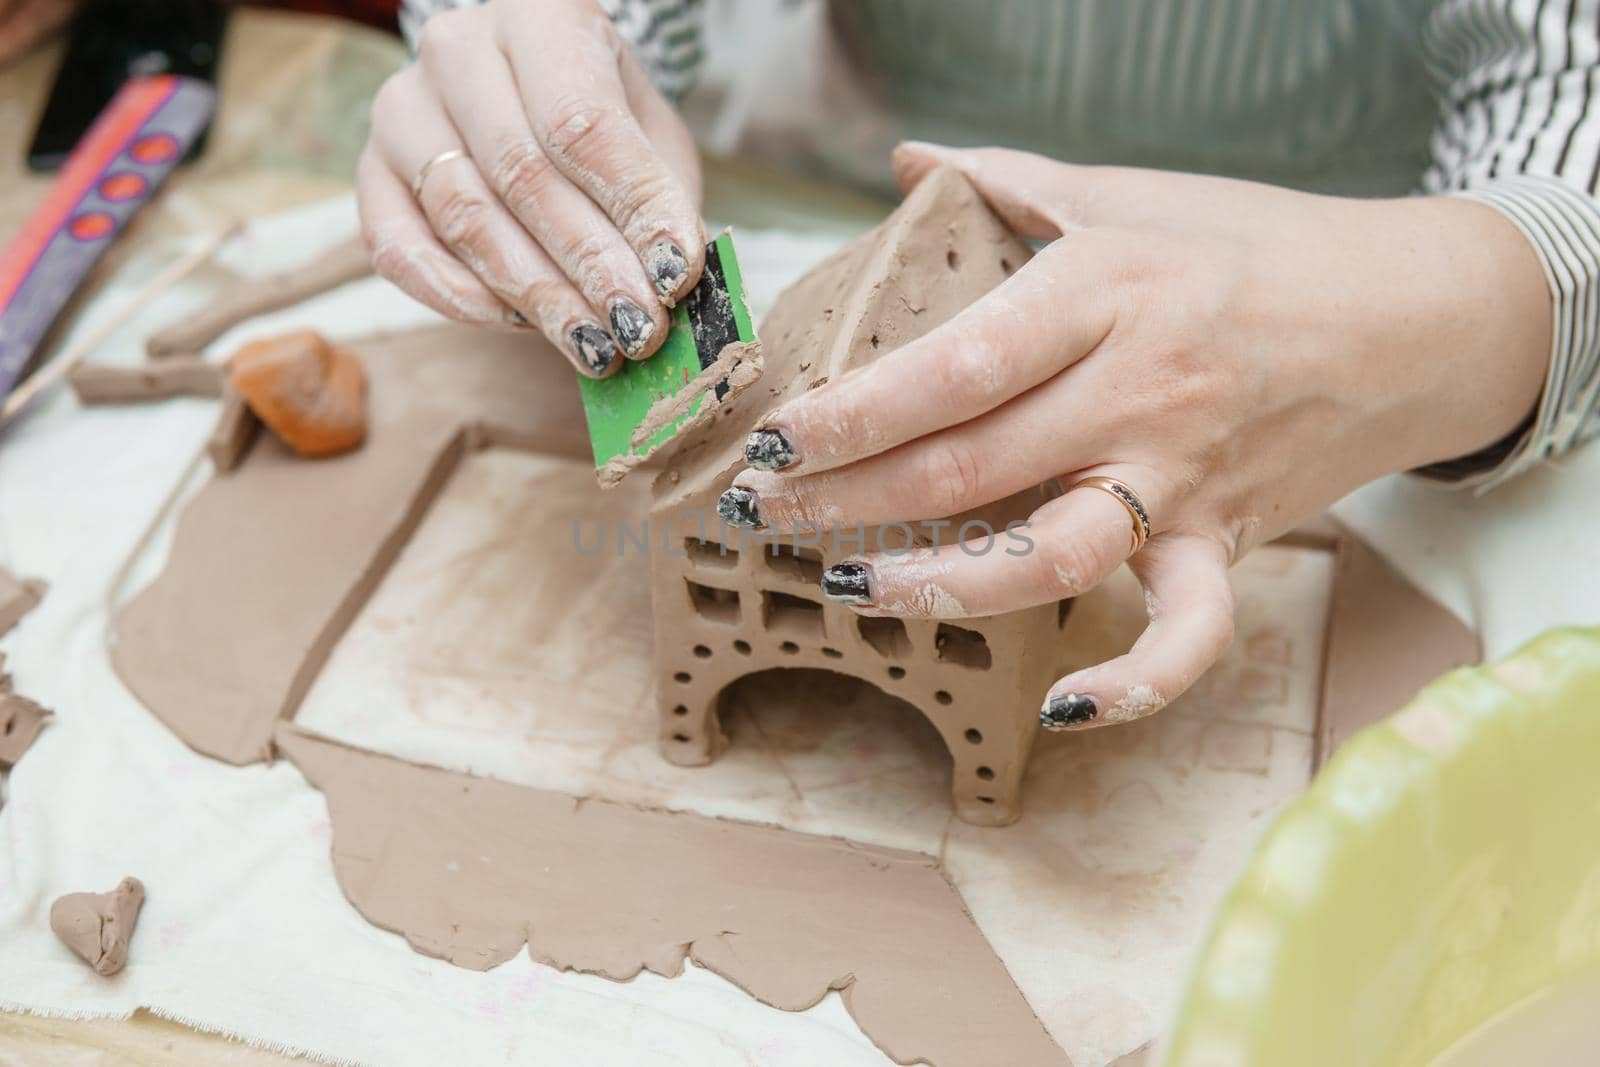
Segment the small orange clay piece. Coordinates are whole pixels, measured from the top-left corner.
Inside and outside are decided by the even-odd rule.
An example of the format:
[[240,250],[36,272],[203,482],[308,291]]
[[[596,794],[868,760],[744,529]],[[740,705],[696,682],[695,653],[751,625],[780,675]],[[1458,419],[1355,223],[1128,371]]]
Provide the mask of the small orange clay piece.
[[360,446],[366,434],[365,377],[359,360],[347,350],[331,345],[315,331],[301,331],[245,344],[230,360],[231,382],[258,418],[300,455],[311,457],[335,455]]

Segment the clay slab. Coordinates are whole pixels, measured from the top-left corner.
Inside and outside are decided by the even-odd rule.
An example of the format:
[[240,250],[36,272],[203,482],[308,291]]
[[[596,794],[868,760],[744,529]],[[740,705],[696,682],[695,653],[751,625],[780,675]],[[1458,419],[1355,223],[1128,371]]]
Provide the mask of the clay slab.
[[526,338],[445,327],[351,343],[369,373],[369,434],[374,444],[337,457],[307,462],[270,437],[257,442],[237,472],[209,483],[184,509],[175,528],[168,567],[118,614],[113,664],[129,688],[195,749],[229,762],[246,763],[267,758],[274,724],[297,706],[332,644],[397,552],[460,456],[491,437],[580,456],[586,443],[570,414],[579,403],[569,368]]
[[472,778],[346,748],[284,725],[278,731],[278,746],[329,799],[335,869],[345,893],[371,922],[403,934],[418,950],[473,969],[494,967],[527,946],[537,961],[626,981],[645,969],[670,977],[680,973],[686,956],[782,1010],[803,1010],[835,988],[863,1028],[895,1062],[981,1067],[996,1063],[1069,1066],[962,907],[960,898],[931,857],[678,813],[658,812]]

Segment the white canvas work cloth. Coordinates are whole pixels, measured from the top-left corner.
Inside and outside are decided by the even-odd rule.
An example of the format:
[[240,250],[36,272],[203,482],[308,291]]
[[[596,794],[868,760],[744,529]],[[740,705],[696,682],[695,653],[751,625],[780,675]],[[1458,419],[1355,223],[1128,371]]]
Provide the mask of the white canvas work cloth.
[[[534,965],[525,954],[485,974],[417,955],[398,937],[368,925],[342,897],[330,867],[327,807],[290,764],[233,767],[193,754],[119,684],[106,657],[107,597],[121,564],[210,429],[216,404],[197,400],[84,411],[62,390],[0,441],[0,564],[51,583],[43,604],[1,643],[19,690],[56,709],[57,717],[12,775],[0,822],[0,1008],[58,1015],[125,1016],[138,1007],[260,1044],[302,1050],[328,1062],[637,1065],[881,1065],[889,1062],[857,1029],[835,994],[807,1013],[777,1013],[706,971],[618,983]],[[1180,782],[1157,765],[1123,768],[1149,789],[1118,794],[1169,806],[1157,816],[1137,805],[1087,821],[1077,812],[995,833],[951,823],[946,860],[977,918],[1041,1016],[1081,1067],[1104,1062],[1138,1045],[1177,995],[1189,953],[1215,903],[1276,808],[1303,784],[1314,670],[1287,680],[1272,758],[1246,775],[1202,768]],[[1420,485],[1380,483],[1344,503],[1339,513],[1441,600],[1483,628],[1493,655],[1558,622],[1594,621],[1600,563],[1585,486],[1600,484],[1600,449],[1589,449],[1479,501]],[[1184,839],[1184,864],[1155,926],[1101,946],[1077,927],[1030,928],[1034,912],[1052,906],[1048,870],[1017,879],[985,850],[1062,835],[1098,863],[1128,872],[1149,859],[1124,847],[1136,832],[1170,821],[1173,803],[1189,808],[1170,833]],[[125,972],[97,978],[48,933],[49,902],[66,891],[106,889],[131,873],[150,891]],[[220,344],[310,324],[335,337],[431,322],[432,317],[377,280],[243,326]],[[395,679],[349,673],[379,659],[359,621],[327,670],[347,669],[309,694],[301,721],[394,752],[416,740],[392,720],[354,721],[340,691],[387,693]],[[288,265],[354,227],[352,204],[344,199],[257,224],[220,257],[229,268],[256,275]],[[858,809],[850,789],[836,790],[836,807],[765,808],[756,792],[773,778],[746,747],[723,757],[709,782],[750,782],[753,799],[731,792],[707,808],[836,834],[858,825],[829,815]],[[916,803],[898,816],[907,848],[944,830],[948,788],[915,753],[895,763],[878,793]],[[739,240],[743,272],[752,294],[775,294],[836,242],[749,233]],[[1295,555],[1266,551],[1240,565],[1240,585],[1314,603],[1321,572]],[[157,303],[96,358],[131,363],[146,333],[200,303],[225,275],[213,270]],[[118,306],[141,270],[175,253],[170,246],[137,258],[80,318],[75,333]],[[1039,777],[1077,773],[1067,747],[1040,748]],[[862,735],[863,760],[889,761],[899,739]],[[1161,730],[1204,729],[1175,704]],[[638,776],[665,774],[641,738]],[[491,484],[513,461],[493,461],[473,474]],[[383,586],[372,603],[380,613],[406,590]],[[1257,595],[1246,609],[1267,618],[1276,608]],[[466,747],[437,756],[446,765],[471,757]],[[466,531],[482,516],[461,512],[453,522]]]

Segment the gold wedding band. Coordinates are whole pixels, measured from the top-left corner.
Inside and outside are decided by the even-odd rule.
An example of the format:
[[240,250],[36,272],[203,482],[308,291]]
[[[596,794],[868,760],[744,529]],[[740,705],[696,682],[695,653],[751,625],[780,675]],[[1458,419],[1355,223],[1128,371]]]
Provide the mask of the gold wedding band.
[[1132,542],[1130,555],[1139,551],[1147,541],[1150,534],[1150,524],[1147,512],[1142,502],[1132,489],[1119,480],[1102,476],[1093,476],[1076,482],[1069,488],[1068,492],[1081,487],[1095,488],[1112,495],[1128,510],[1132,523]]
[[456,148],[437,154],[422,165],[412,183],[411,188],[414,198],[420,199],[421,191],[426,177],[435,166],[458,159],[468,158],[468,151],[464,148]]

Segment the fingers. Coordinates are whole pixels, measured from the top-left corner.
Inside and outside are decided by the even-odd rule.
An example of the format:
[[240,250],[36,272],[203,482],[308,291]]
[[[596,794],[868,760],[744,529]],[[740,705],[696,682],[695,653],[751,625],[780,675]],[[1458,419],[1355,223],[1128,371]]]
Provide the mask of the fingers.
[[[602,377],[620,367],[619,351],[584,300],[486,185],[472,158],[460,157],[429,164],[443,152],[460,145],[457,133],[421,78],[407,71],[388,82],[374,112],[386,120],[375,124],[376,145],[395,176],[424,173],[414,200],[437,239],[493,293],[538,328],[587,376]],[[399,110],[407,116],[402,128],[389,117]]]
[[1150,623],[1127,654],[1063,678],[1051,686],[1041,713],[1041,724],[1048,729],[1081,729],[1127,722],[1154,713],[1183,692],[1223,654],[1233,639],[1233,599],[1227,573],[1227,557],[1221,545],[1204,537],[1168,535],[1152,539],[1129,563],[1145,589]]
[[920,142],[901,142],[892,153],[892,167],[902,193],[909,193],[924,177],[943,164],[960,170],[1008,226],[1025,238],[1048,241],[1086,225],[1086,206],[1081,199],[1091,169],[1063,164],[1032,153],[999,148],[956,149]]
[[[597,205],[653,274],[667,261],[681,257],[684,270],[680,277],[674,261],[662,283],[671,299],[688,292],[703,265],[704,234],[698,211],[686,188],[643,131],[633,111],[621,74],[626,46],[598,4],[548,5],[540,19],[510,18],[496,22],[502,53],[509,58],[515,85],[539,145],[556,170]],[[680,278],[671,290],[671,276]]]
[[450,319],[477,325],[506,327],[522,325],[519,318],[439,243],[408,189],[369,146],[359,159],[357,169],[358,206],[363,236],[376,271],[413,298]]
[[[835,565],[825,572],[822,585],[825,595],[856,608],[861,614],[943,618],[997,614],[1076,596],[1096,586],[1128,557],[1133,547],[1132,519],[1126,507],[1110,494],[1081,487],[1044,504],[1023,524],[998,531],[973,523],[950,532],[961,541],[932,549],[870,553]],[[1140,485],[1141,500],[1157,514],[1166,514],[1171,506],[1171,491],[1143,468],[1120,466],[1095,471]]]
[[[984,414],[1072,365],[1099,345],[1114,325],[1113,302],[1087,256],[1079,256],[1068,241],[1049,246],[1004,283],[953,318],[918,339],[860,369],[785,403],[765,418],[747,445],[746,458],[753,465],[807,474],[839,467]],[[779,450],[768,447],[774,440],[783,443]]]
[[[489,190],[578,291],[629,357],[641,358],[653,353],[665,339],[669,323],[664,298],[674,297],[687,276],[687,256],[669,241],[647,250],[655,278],[600,208],[554,166],[530,128],[510,65],[500,51],[490,24],[475,11],[448,12],[429,20],[419,51],[419,66],[429,90],[437,94],[440,108],[473,157]],[[414,140],[421,139],[413,121],[405,135]]]
[[815,473],[786,474],[753,469],[739,473],[730,492],[744,501],[736,516],[756,527],[782,531],[801,527],[834,528],[845,524],[936,519],[965,512],[1051,479],[1064,469],[1074,470],[1089,466],[1116,443],[1108,411],[1088,400],[1097,393],[1081,386],[1076,369],[1070,369],[999,408],[977,418],[848,465]]
[[1281,233],[1282,221],[1269,207],[1285,194],[1269,186],[1214,177],[1138,168],[1063,164],[1039,155],[1002,148],[958,149],[918,142],[902,142],[893,153],[894,174],[903,192],[908,192],[937,167],[946,164],[962,172],[1006,224],[1024,237],[1045,241],[1090,227],[1131,227],[1179,223],[1194,230],[1217,226],[1237,235],[1240,226],[1263,225]]

